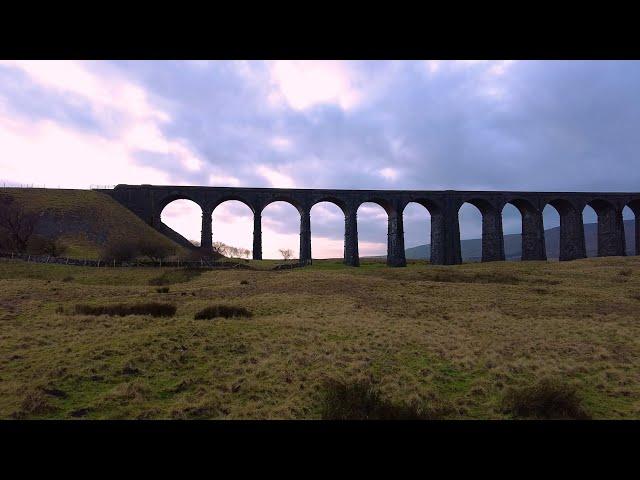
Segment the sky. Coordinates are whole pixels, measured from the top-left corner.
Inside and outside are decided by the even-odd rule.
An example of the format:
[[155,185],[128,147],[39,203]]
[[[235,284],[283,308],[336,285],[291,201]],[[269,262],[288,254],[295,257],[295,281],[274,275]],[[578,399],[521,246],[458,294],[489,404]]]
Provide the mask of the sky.
[[[639,191],[640,187],[640,61],[281,61],[0,61],[0,184],[74,188],[127,184],[163,184],[262,187],[447,190]],[[291,205],[279,201],[263,211],[263,257],[277,259],[279,248],[291,248],[297,256],[299,245],[299,215]],[[311,210],[313,258],[342,257],[344,220],[338,207],[323,202]],[[213,214],[213,240],[251,249],[253,224],[249,208],[238,202],[225,202]],[[360,255],[377,255],[386,253],[386,213],[376,204],[364,204],[358,212]],[[200,208],[181,199],[164,208],[162,220],[190,239],[200,239]],[[422,206],[411,204],[405,212],[405,246],[429,243],[429,213]],[[479,238],[482,218],[474,206],[465,204],[460,211],[461,238]],[[520,233],[522,223],[516,208],[508,205],[503,212],[504,233]],[[545,208],[545,229],[559,225],[558,215],[552,207]],[[585,222],[595,221],[595,214],[588,206],[584,213]],[[624,218],[634,218],[627,208]]]

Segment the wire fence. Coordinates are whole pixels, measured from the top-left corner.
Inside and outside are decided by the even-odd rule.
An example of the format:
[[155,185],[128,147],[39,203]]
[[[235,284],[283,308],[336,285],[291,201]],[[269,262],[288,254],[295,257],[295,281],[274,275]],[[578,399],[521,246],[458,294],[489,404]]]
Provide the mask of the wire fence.
[[[6,189],[14,188],[19,189],[60,189],[67,188],[60,185],[52,185],[29,183],[25,184],[12,182],[0,182],[1,188]],[[105,185],[91,184],[89,186],[89,190],[114,189],[116,185]]]
[[124,267],[151,267],[206,268],[237,269],[254,269],[249,265],[235,262],[221,261],[216,261],[204,259],[189,261],[176,260],[172,261],[127,261],[82,259],[66,257],[58,257],[47,255],[37,255],[22,253],[0,251],[0,258],[19,260],[33,263],[56,264],[93,267],[109,267],[113,268]]

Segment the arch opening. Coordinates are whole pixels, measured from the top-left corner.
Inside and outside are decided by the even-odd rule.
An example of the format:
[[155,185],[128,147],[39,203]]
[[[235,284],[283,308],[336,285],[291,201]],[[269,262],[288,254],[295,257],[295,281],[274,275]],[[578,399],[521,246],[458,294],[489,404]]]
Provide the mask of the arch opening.
[[386,258],[388,242],[388,214],[384,207],[376,202],[364,202],[358,206],[357,213],[358,243],[358,250],[361,261],[366,257],[374,257],[369,261],[378,261]]
[[[582,212],[582,214],[586,253],[587,257],[594,257],[598,256],[598,215],[592,203],[585,206]],[[604,207],[596,202],[596,208],[600,209]]]
[[461,256],[463,262],[479,262],[482,258],[482,212],[475,202],[464,202],[459,210],[458,215],[460,238]]
[[522,260],[523,256],[523,228],[524,216],[520,209],[513,202],[509,202],[502,208],[502,216],[504,240],[505,260],[510,261],[515,261]]
[[344,254],[344,239],[345,217],[343,210],[337,205],[331,201],[325,200],[314,204],[311,209],[310,213],[311,217],[311,250],[313,259],[342,259]]
[[409,202],[406,206],[403,212],[403,220],[405,251],[406,260],[416,259],[423,260],[431,260],[432,236],[432,213],[428,207],[424,204],[419,202]]
[[546,204],[542,212],[543,216],[543,220],[545,239],[545,245],[547,257],[548,260],[559,260],[560,242],[560,214],[557,208],[551,204]]
[[228,258],[251,258],[252,249],[253,219],[253,211],[247,204],[239,200],[226,200],[217,204],[212,215],[212,236],[214,249]]
[[160,212],[160,221],[165,225],[185,238],[193,244],[199,246],[201,242],[202,216],[202,209],[198,204],[191,200],[183,198],[178,198],[167,202]]
[[262,253],[264,259],[272,259],[283,260],[284,258],[280,250],[291,250],[291,259],[295,259],[299,258],[300,239],[300,213],[296,207],[288,201],[280,200],[276,200],[266,205],[262,212]]
[[636,215],[632,209],[627,205],[623,209],[622,213],[625,237],[626,251],[626,255],[636,255],[637,250],[636,245],[636,238],[635,229]]

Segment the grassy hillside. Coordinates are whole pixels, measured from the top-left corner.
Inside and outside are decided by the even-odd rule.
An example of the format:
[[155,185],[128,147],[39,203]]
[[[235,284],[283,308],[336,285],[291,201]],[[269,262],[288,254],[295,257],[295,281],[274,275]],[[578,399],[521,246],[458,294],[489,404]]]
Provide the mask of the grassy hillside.
[[88,190],[0,188],[0,194],[9,195],[26,205],[28,209],[41,213],[36,232],[44,236],[60,238],[69,248],[66,254],[70,257],[94,259],[99,256],[102,246],[110,239],[150,238],[173,245],[177,252],[183,252],[183,249],[152,228],[130,211],[108,196],[98,192]]
[[[190,271],[160,268],[120,269],[40,265],[8,260],[0,261],[0,418],[321,418],[327,380],[338,379],[350,384],[371,377],[387,401],[436,407],[441,418],[529,418],[526,410],[514,408],[508,400],[526,395],[546,377],[576,391],[567,401],[579,401],[591,418],[640,418],[640,321],[640,257],[609,257],[568,262],[500,262],[439,267],[413,262],[405,269],[386,268],[382,262],[368,262],[364,268],[346,268],[337,262],[317,261],[310,267],[285,271]],[[132,305],[150,302],[168,303],[178,307],[174,317],[88,315],[75,313],[75,305],[109,306],[116,302]],[[253,316],[196,320],[193,315],[212,304],[246,308]]]

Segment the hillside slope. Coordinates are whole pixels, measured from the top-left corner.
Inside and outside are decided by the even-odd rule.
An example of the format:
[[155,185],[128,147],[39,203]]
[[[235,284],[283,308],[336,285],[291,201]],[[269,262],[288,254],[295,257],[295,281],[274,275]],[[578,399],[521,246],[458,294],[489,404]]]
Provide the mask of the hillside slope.
[[22,203],[29,209],[41,213],[35,233],[51,238],[60,238],[68,247],[67,256],[78,258],[98,258],[102,248],[107,241],[113,239],[149,238],[170,244],[176,248],[176,253],[186,253],[185,249],[158,232],[133,213],[105,194],[89,190],[17,188],[1,188],[0,193],[11,196]]
[[[482,244],[481,239],[470,239],[461,241],[461,253],[464,261],[481,259],[481,248]],[[521,234],[510,234],[504,236],[505,255],[506,259],[519,259],[521,256]],[[559,245],[560,227],[545,230],[545,241],[547,254],[548,258],[558,258],[559,254]],[[597,223],[589,223],[584,225],[585,233],[585,243],[587,252],[587,256],[592,257],[597,256]],[[633,255],[635,251],[635,240],[634,236],[635,228],[634,220],[625,220],[624,223],[627,255]],[[430,245],[422,245],[406,249],[406,259],[428,259],[430,255]]]

